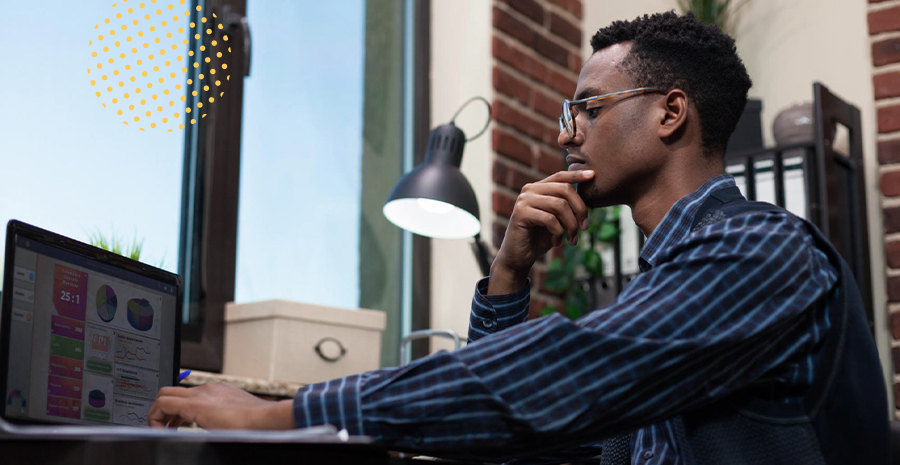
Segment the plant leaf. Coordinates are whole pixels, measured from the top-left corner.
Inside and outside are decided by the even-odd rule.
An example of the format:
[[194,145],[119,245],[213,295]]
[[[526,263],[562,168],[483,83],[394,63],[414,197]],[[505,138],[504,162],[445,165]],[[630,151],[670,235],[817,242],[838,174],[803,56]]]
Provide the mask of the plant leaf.
[[561,260],[557,258],[553,260],[548,264],[546,276],[543,286],[554,292],[564,292],[570,286],[571,280],[571,274],[567,273],[563,267]]
[[598,235],[598,239],[602,242],[612,242],[616,239],[619,234],[618,226],[614,223],[604,223],[601,228]]
[[596,250],[592,249],[588,249],[584,251],[584,266],[587,271],[593,276],[602,276],[603,271],[602,266],[602,259],[600,254]]

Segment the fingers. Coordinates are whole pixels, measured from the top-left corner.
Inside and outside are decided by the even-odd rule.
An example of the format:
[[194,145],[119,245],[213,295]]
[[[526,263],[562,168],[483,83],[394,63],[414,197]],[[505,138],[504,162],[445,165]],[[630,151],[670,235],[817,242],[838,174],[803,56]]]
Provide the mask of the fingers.
[[535,196],[527,201],[527,209],[535,210],[526,215],[533,225],[538,225],[546,227],[554,237],[554,244],[558,246],[564,236],[572,246],[576,243],[579,229],[579,223],[567,199],[553,196]]
[[159,396],[156,400],[150,410],[148,417],[148,422],[150,427],[160,428],[165,427],[175,419],[179,424],[194,421],[189,412],[190,402],[186,399],[181,397],[163,396]]
[[191,389],[195,388],[177,387],[166,387],[161,387],[157,395],[157,398],[164,396],[183,397],[187,397],[191,395]]
[[586,181],[593,178],[594,174],[594,170],[578,170],[574,171],[560,171],[549,176],[540,182],[558,182],[572,184]]
[[[573,245],[577,241],[578,231],[587,229],[588,223],[588,208],[572,186],[571,182],[582,182],[593,177],[593,171],[586,171],[558,172],[541,181],[524,186],[518,199],[516,207],[522,206],[521,210],[525,210],[529,207],[555,215],[562,228],[568,232],[568,242]],[[555,237],[564,233],[548,228]]]

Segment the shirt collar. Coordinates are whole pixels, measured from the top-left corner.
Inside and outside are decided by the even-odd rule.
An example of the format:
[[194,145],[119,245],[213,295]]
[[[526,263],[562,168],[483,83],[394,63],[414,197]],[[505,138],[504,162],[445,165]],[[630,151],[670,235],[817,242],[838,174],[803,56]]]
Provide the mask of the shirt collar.
[[721,174],[709,179],[695,191],[683,197],[672,206],[663,219],[651,234],[641,250],[639,264],[642,271],[647,271],[652,268],[661,252],[682,241],[689,233],[695,214],[699,208],[712,192],[728,187],[735,187],[734,178],[728,174]]

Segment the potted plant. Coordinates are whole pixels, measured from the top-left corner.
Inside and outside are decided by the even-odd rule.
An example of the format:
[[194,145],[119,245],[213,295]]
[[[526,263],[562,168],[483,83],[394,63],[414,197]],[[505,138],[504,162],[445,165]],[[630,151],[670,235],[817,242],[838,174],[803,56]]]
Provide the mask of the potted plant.
[[573,246],[566,244],[560,257],[551,260],[548,264],[543,287],[562,296],[565,302],[565,307],[561,309],[553,305],[548,305],[540,310],[541,315],[559,312],[573,319],[579,318],[584,312],[600,307],[603,302],[602,291],[604,287],[604,267],[601,252],[604,247],[608,247],[618,240],[620,234],[619,221],[621,208],[616,206],[589,211],[589,226],[587,230],[579,232],[578,243]]

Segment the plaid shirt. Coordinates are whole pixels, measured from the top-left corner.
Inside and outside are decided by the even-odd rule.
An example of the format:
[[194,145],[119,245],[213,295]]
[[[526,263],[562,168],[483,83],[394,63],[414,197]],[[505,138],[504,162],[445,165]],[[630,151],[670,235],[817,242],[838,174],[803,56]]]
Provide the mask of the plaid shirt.
[[557,462],[598,455],[603,438],[632,432],[632,464],[683,464],[669,418],[717,401],[738,391],[758,387],[783,402],[797,401],[813,379],[813,363],[829,324],[825,305],[816,305],[836,283],[836,272],[815,245],[803,222],[790,214],[750,213],[712,223],[691,232],[695,212],[712,191],[735,185],[731,176],[720,174],[673,206],[643,246],[640,262],[643,273],[631,282],[615,303],[573,321],[556,314],[526,323],[531,285],[514,294],[487,296],[487,277],[477,284],[470,317],[469,345],[453,352],[442,351],[400,367],[383,369],[304,387],[295,395],[295,420],[298,427],[329,423],[355,434],[367,434],[391,449],[420,451],[431,455],[529,462]]

